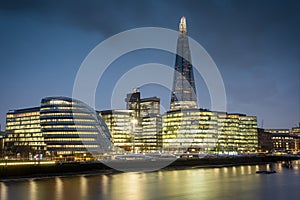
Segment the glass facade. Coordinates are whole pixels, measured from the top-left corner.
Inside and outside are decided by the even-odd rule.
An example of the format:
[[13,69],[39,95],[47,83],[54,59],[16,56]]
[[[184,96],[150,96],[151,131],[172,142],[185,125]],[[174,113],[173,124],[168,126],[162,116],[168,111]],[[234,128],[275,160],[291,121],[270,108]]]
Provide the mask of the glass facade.
[[104,111],[100,111],[99,114],[103,119],[107,126],[110,131],[112,139],[112,142],[114,146],[114,150],[117,152],[122,152],[122,150],[126,152],[129,152],[133,150],[133,142],[134,138],[133,133],[133,129],[134,123],[132,115],[133,115],[133,111],[131,110],[106,110]]
[[160,115],[160,99],[156,97],[151,97],[149,98],[145,98],[141,99],[140,104],[140,117],[148,117],[150,115]]
[[103,120],[89,107],[85,104],[77,100],[72,100],[71,98],[61,97],[48,97],[41,100],[40,117],[40,123],[45,142],[47,145],[47,153],[52,156],[70,156],[79,157],[88,156],[92,153],[94,155],[109,152],[111,147],[109,130],[107,128]]
[[201,109],[187,109],[183,110],[179,110],[166,112],[162,117],[163,121],[163,130],[162,134],[163,144],[163,150],[167,152],[175,152],[182,153],[186,152],[190,148],[197,148],[203,151],[209,151],[215,149],[218,135],[217,128],[217,117],[216,113],[207,110]]
[[142,122],[141,123],[142,127],[142,131],[141,131],[139,136],[135,137],[137,138],[136,140],[139,145],[136,146],[140,149],[137,150],[140,152],[144,152],[148,153],[161,151],[162,147],[162,119],[160,115],[149,115],[147,116],[142,118]]
[[6,129],[7,137],[5,140],[5,146],[6,150],[12,154],[16,155],[20,155],[20,157],[24,158],[28,158],[36,154],[42,153],[46,150],[46,146],[43,135],[40,128],[40,107],[25,109],[16,110],[12,110],[7,113],[6,118]]
[[200,151],[226,153],[256,151],[258,146],[257,133],[257,126],[256,117],[237,114],[232,114],[216,112],[203,109],[186,109],[184,110],[170,111],[163,115],[163,147],[164,151],[167,151],[183,153],[189,149],[197,149]]
[[257,151],[258,147],[258,140],[257,121],[256,116],[253,116],[239,115],[239,128],[237,140],[238,148],[237,150],[240,152],[244,152],[248,151],[253,152]]
[[127,94],[127,98],[125,100],[127,109],[132,111],[132,119],[131,119],[133,128],[132,130],[134,144],[133,142],[133,152],[137,152],[139,153],[159,151],[161,148],[161,135],[162,125],[160,113],[160,99],[156,97],[142,98],[140,93],[138,89],[134,89],[133,93]]
[[193,71],[193,67],[191,63],[191,57],[190,53],[188,37],[187,32],[186,21],[185,17],[182,17],[179,26],[179,34],[177,42],[177,49],[175,62],[175,66],[173,83],[173,87],[171,97],[170,110],[185,109],[198,108],[197,101],[196,90]]

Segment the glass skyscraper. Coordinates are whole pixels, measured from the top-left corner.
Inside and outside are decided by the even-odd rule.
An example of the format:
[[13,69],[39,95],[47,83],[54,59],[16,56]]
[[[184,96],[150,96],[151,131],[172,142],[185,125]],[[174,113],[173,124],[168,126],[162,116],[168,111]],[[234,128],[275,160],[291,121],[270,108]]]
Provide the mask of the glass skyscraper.
[[186,20],[183,16],[180,21],[179,28],[179,36],[177,42],[177,48],[174,74],[173,87],[170,106],[170,110],[185,109],[190,109],[197,108],[197,100],[195,84],[193,71],[193,67],[191,63],[191,59],[188,38],[187,33]]

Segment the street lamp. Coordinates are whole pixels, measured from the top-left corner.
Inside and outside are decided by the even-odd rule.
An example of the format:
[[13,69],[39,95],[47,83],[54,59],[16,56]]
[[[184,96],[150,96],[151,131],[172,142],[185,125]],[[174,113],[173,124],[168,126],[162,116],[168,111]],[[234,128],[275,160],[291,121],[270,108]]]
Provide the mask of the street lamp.
[[132,125],[132,129],[133,143],[133,153],[135,153],[135,129],[136,125],[138,122],[138,120],[136,119],[132,119],[131,121]]

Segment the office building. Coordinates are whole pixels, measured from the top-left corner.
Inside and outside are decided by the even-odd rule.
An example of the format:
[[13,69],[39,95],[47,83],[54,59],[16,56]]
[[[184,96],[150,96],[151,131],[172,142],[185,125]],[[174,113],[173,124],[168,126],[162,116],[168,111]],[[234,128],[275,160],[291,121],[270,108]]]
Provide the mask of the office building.
[[141,94],[138,88],[135,88],[133,92],[134,93],[129,93],[125,99],[126,104],[126,108],[127,110],[131,110],[134,112],[133,113],[132,117],[138,120],[139,120],[143,117],[150,115],[159,115],[160,113],[160,99],[156,97],[142,98],[141,99]]
[[134,135],[133,130],[135,125],[135,121],[133,119],[133,113],[135,113],[131,110],[103,110],[105,111],[100,111],[98,112],[99,114],[103,119],[107,126],[109,130],[111,135],[111,139],[114,147],[114,151],[118,153],[122,153],[122,151],[126,152],[130,152],[133,151],[133,145]]
[[300,127],[293,127],[291,130],[291,134],[296,135],[300,137]]
[[6,115],[6,129],[7,137],[5,140],[5,148],[8,155],[17,155],[21,158],[32,158],[38,154],[44,154],[46,149],[46,144],[44,140],[43,133],[41,132],[40,121],[40,107],[35,107],[33,108],[14,110],[10,110]]
[[161,151],[162,149],[162,119],[161,115],[148,115],[144,117],[143,116],[141,123],[142,131],[138,132],[141,133],[137,136],[135,141],[138,143],[137,147],[139,148],[139,152],[146,152],[148,153]]
[[202,151],[215,151],[216,146],[218,137],[217,122],[217,113],[213,112],[203,109],[186,109],[182,110],[174,110],[166,112],[162,117],[163,123],[163,130],[162,134],[163,144],[163,150],[166,152],[172,152],[183,153],[187,152],[190,147],[192,148],[199,149]]
[[133,92],[128,94],[125,100],[127,109],[132,111],[132,119],[131,119],[133,127],[132,131],[134,136],[133,142],[133,152],[146,153],[157,151],[160,151],[162,147],[162,122],[160,112],[160,99],[156,97],[141,98],[141,94],[136,87]]
[[43,134],[45,143],[47,144],[47,152],[52,156],[62,156],[69,159],[78,158],[85,156],[89,157],[92,153],[93,155],[106,153],[111,150],[111,144],[109,131],[106,125],[102,119],[96,112],[84,103],[80,101],[65,97],[49,97],[41,99],[40,118],[41,130]]

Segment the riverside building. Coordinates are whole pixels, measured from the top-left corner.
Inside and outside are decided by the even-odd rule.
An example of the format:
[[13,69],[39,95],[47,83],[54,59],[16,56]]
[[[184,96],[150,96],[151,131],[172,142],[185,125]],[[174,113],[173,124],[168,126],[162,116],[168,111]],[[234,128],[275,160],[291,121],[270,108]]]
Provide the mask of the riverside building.
[[13,155],[24,154],[24,157],[28,158],[28,156],[36,154],[42,154],[53,158],[68,159],[72,160],[77,159],[84,159],[90,157],[91,153],[95,156],[96,155],[105,153],[111,151],[111,146],[110,135],[106,125],[102,119],[89,107],[80,101],[65,97],[48,97],[42,99],[40,107],[9,111],[7,114],[7,122],[6,127],[7,137],[5,140],[5,149]]
[[40,107],[35,107],[33,108],[22,109],[14,110],[10,110],[6,115],[6,129],[7,137],[5,140],[5,149],[9,155],[17,155],[21,158],[31,158],[37,154],[45,153],[46,149],[46,144],[43,135],[41,131],[40,120]]
[[41,131],[42,131],[47,148],[47,152],[51,155],[68,157],[72,159],[72,157],[79,158],[90,156],[91,153],[95,155],[104,153],[110,151],[111,147],[110,135],[106,125],[102,119],[94,110],[82,102],[80,101],[65,97],[48,97],[41,100],[40,117]]
[[131,110],[103,110],[105,111],[100,111],[98,112],[106,124],[110,132],[112,138],[111,139],[114,146],[114,150],[118,153],[122,153],[122,151],[126,152],[130,152],[133,151],[133,143],[134,137],[133,132],[134,126],[133,128],[135,122],[133,120],[133,111]]

